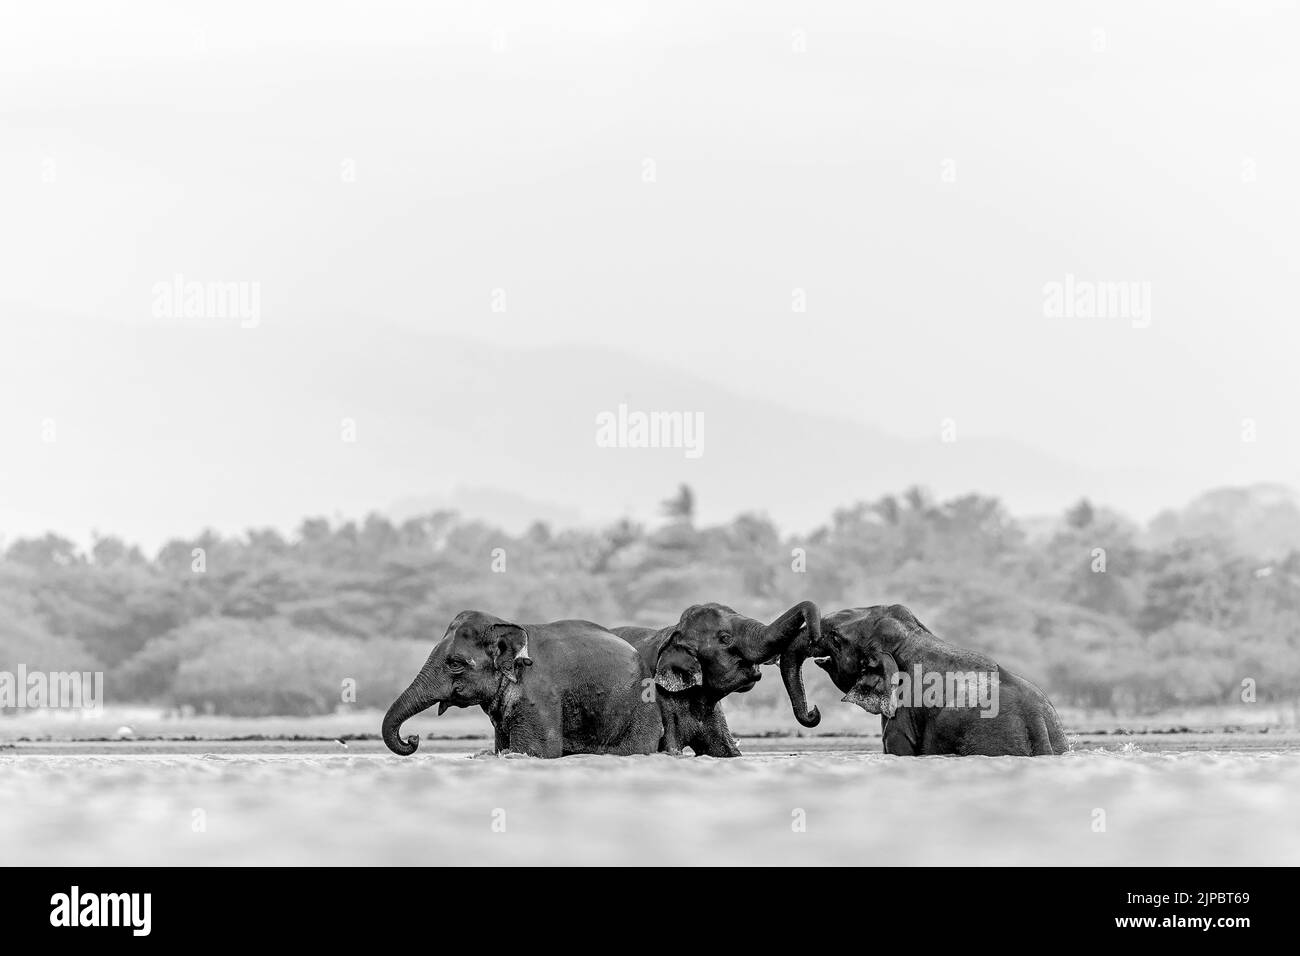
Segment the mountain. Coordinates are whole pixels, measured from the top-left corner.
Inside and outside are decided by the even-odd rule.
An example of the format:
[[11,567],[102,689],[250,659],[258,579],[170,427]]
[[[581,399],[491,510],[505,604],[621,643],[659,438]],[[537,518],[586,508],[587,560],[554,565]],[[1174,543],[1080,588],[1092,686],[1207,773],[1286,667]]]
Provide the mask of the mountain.
[[[538,517],[601,522],[624,516],[648,520],[681,482],[693,486],[702,522],[725,520],[745,511],[765,512],[786,529],[812,529],[837,507],[920,483],[942,497],[977,491],[1001,496],[1014,512],[1056,511],[1085,494],[1095,498],[1106,491],[1101,475],[1009,439],[969,436],[904,438],[889,434],[849,408],[840,419],[792,408],[787,397],[816,381],[755,381],[744,396],[670,367],[593,346],[503,349],[368,320],[294,322],[267,317],[257,328],[177,326],[78,320],[34,321],[10,326],[10,349],[0,354],[0,441],[8,454],[0,481],[0,535],[10,537],[52,529],[81,539],[92,529],[117,533],[150,546],[209,526],[231,534],[256,525],[292,529],[304,515],[354,516],[423,502],[462,502],[481,518],[522,521],[521,504],[538,509]],[[613,429],[614,447],[600,441],[599,423],[618,423],[621,405],[624,427],[639,412],[676,412],[703,426],[688,448],[619,447],[618,438],[636,440],[635,428]],[[57,441],[42,440],[42,422],[56,422]]]

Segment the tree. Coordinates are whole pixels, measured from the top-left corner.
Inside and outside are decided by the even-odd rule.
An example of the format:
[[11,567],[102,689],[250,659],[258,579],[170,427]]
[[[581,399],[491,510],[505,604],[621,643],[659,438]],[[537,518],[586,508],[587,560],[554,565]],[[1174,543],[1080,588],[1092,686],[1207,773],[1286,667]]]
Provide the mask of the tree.
[[116,536],[109,536],[103,537],[96,535],[91,551],[91,558],[96,567],[111,567],[124,564],[144,564],[144,557],[139,548],[134,546],[129,546],[120,538]]
[[1095,516],[1093,507],[1087,498],[1082,498],[1077,504],[1067,510],[1066,521],[1069,527],[1079,530],[1089,527],[1093,522]]
[[38,539],[19,539],[12,544],[7,553],[8,559],[37,568],[66,567],[83,560],[74,543],[51,532]]
[[676,494],[662,502],[661,512],[672,521],[689,525],[693,523],[695,508],[695,495],[687,484],[681,484]]

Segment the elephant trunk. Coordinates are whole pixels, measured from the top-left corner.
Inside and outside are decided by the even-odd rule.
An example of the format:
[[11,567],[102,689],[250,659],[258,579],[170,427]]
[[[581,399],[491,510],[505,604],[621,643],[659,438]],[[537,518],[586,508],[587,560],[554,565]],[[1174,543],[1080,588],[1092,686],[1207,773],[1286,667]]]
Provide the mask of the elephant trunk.
[[802,676],[802,663],[811,652],[809,648],[821,645],[820,612],[814,603],[806,601],[795,605],[781,615],[761,632],[756,645],[741,649],[753,660],[766,663],[779,655],[781,675],[797,721],[805,727],[815,727],[820,721],[820,712],[816,707],[808,708]]
[[412,735],[404,738],[400,736],[400,728],[405,721],[443,699],[433,675],[435,665],[432,654],[430,660],[425,664],[412,682],[392,704],[383,718],[381,734],[383,741],[393,753],[408,757],[418,749],[419,735]]
[[805,727],[816,727],[820,721],[820,710],[815,706],[808,706],[802,674],[803,663],[811,653],[808,649],[809,641],[806,635],[801,637],[782,654],[779,665],[781,674],[796,720]]

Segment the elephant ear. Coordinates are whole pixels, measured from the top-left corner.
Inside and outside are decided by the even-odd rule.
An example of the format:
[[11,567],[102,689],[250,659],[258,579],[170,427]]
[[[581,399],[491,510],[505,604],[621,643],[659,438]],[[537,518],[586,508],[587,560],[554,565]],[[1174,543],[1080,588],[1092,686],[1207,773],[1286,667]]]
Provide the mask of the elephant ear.
[[906,616],[901,619],[895,613],[893,609],[878,620],[870,635],[870,643],[883,649],[893,648],[910,635],[911,631],[910,624],[925,630],[906,608],[899,607]]
[[656,663],[655,682],[669,692],[677,692],[702,685],[703,679],[701,666],[696,655],[676,642],[679,633],[675,632],[660,651]]
[[518,680],[518,667],[533,664],[528,652],[527,634],[524,628],[509,622],[491,625],[485,636],[486,650],[494,668],[508,680],[514,682]]
[[872,631],[868,648],[874,660],[870,661],[871,665],[879,664],[884,673],[884,692],[875,696],[880,708],[877,712],[888,718],[892,718],[899,705],[899,669],[895,655],[900,644],[913,633],[914,627],[924,628],[909,610],[901,605],[895,605],[881,618]]

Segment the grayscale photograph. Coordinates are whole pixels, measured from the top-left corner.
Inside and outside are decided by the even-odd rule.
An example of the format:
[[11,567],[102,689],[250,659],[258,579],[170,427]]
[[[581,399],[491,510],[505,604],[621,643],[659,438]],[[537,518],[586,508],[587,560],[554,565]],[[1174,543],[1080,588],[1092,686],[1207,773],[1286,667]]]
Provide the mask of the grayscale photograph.
[[[1251,923],[1246,880],[1215,872],[1300,864],[1300,231],[1300,11],[1295,3],[759,2],[104,2],[0,0],[0,862],[67,869],[39,899],[34,924],[145,935],[190,915],[133,889],[179,867],[1046,867],[1121,870],[1089,911],[1116,936],[1130,918],[1231,935]],[[1132,868],[1198,868],[1199,876],[1122,881]],[[107,866],[138,873],[120,884],[86,875]]]

